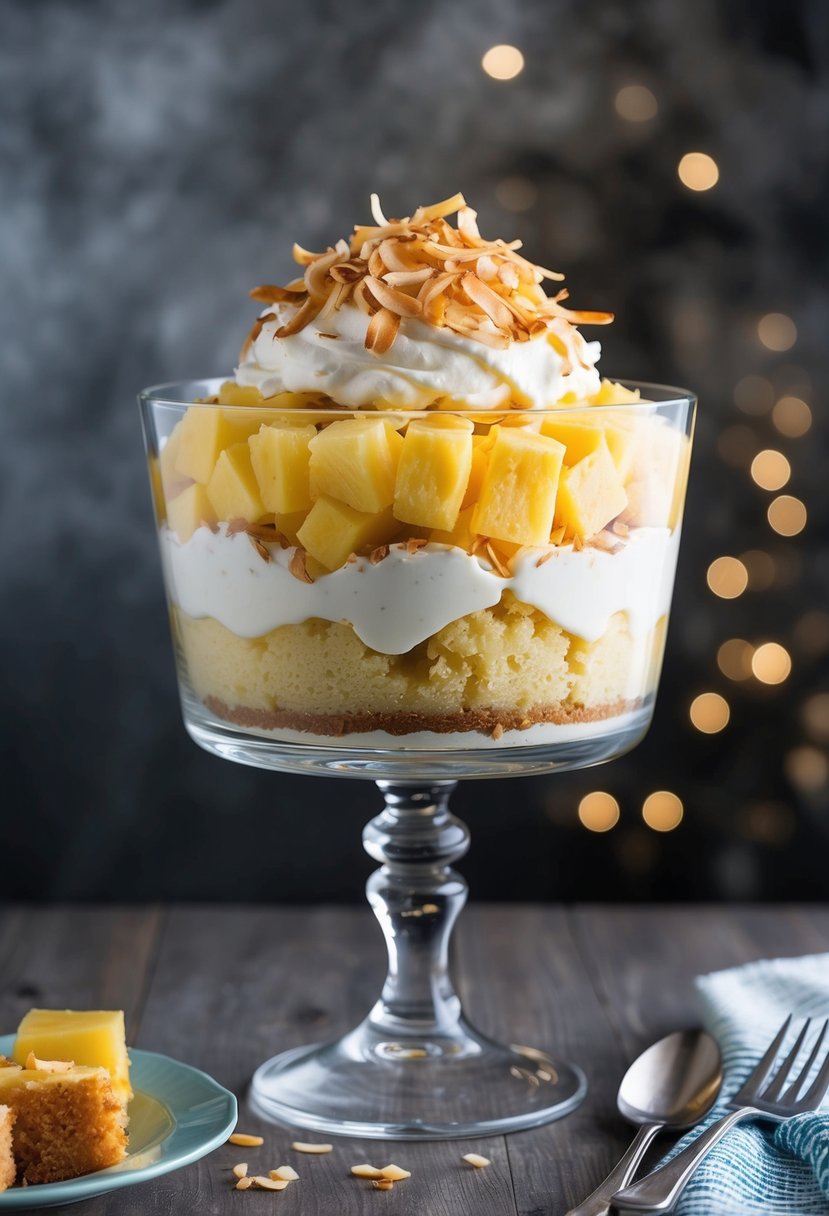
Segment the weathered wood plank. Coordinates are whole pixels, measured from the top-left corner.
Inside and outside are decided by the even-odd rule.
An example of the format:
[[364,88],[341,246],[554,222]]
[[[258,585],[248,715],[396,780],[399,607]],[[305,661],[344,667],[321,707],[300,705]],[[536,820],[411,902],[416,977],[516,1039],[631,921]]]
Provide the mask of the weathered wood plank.
[[606,1118],[615,1108],[615,1087],[624,1065],[624,1054],[597,997],[563,909],[515,906],[482,908],[472,905],[459,944],[466,1008],[480,1028],[502,1041],[523,1043],[549,1051],[553,1057],[579,1064],[588,1076],[589,1094],[579,1109],[559,1122],[506,1138],[517,1208],[523,1216],[539,1216],[564,1212],[592,1188],[588,1185],[598,1160],[609,1168],[622,1150],[623,1136]]
[[[369,909],[242,909],[180,908],[171,914],[141,1028],[139,1046],[164,1052],[205,1068],[240,1096],[240,1127],[263,1134],[266,1146],[258,1150],[225,1146],[209,1158],[134,1194],[127,1192],[112,1200],[112,1215],[179,1213],[183,1203],[207,1216],[221,1216],[240,1200],[232,1191],[230,1167],[242,1159],[259,1172],[289,1162],[303,1177],[277,1197],[281,1210],[309,1216],[376,1216],[378,1200],[387,1216],[429,1213],[433,1216],[452,1216],[468,1211],[480,1216],[516,1216],[504,1139],[429,1144],[401,1144],[333,1138],[334,1152],[323,1157],[302,1156],[288,1147],[294,1138],[320,1140],[320,1136],[277,1128],[256,1119],[243,1099],[253,1069],[270,1055],[301,1043],[332,1038],[353,1026],[371,1008],[382,983],[386,958],[379,930]],[[350,1165],[367,1161],[381,1165],[394,1161],[411,1170],[413,1177],[381,1196],[366,1182],[349,1177]],[[467,1151],[478,1151],[493,1159],[492,1168],[476,1172],[460,1160]]]
[[133,1041],[137,1033],[147,982],[162,925],[162,913],[156,908],[49,906],[0,909],[0,1025],[6,1033],[14,1031],[22,1015],[34,1005],[49,1008],[124,1008],[127,1018],[128,1038]]

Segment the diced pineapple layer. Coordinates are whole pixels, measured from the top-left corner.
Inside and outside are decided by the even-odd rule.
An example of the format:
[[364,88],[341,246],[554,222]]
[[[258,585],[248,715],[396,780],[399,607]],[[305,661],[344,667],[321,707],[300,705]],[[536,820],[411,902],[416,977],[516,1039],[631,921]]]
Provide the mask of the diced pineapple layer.
[[473,447],[472,440],[473,425],[470,421],[451,415],[411,421],[407,429],[398,465],[394,497],[394,515],[399,521],[432,529],[453,529],[458,516],[471,472]]
[[525,545],[542,545],[548,543],[554,515],[557,491],[565,450],[564,445],[553,438],[515,427],[503,428],[499,426],[483,482],[480,498],[473,515],[473,529],[478,534]]
[[454,526],[451,530],[437,529],[431,531],[428,538],[432,542],[452,546],[469,551],[472,547],[476,535],[472,528],[472,518],[474,511],[474,506],[470,506],[461,510],[458,515]]
[[38,1059],[72,1061],[78,1066],[105,1067],[110,1072],[114,1092],[123,1102],[133,1097],[129,1079],[130,1063],[126,1048],[124,1015],[122,1011],[80,1011],[32,1009],[24,1017],[19,1026],[13,1050],[13,1060],[24,1066],[28,1055],[32,1051]]
[[252,464],[263,503],[268,511],[288,514],[309,510],[312,504],[310,489],[310,442],[316,435],[316,427],[280,423],[261,427],[259,433],[248,438]]
[[600,531],[626,508],[628,500],[624,486],[603,436],[601,443],[594,451],[572,466],[563,470],[559,485],[555,513],[555,527],[563,527],[569,532],[583,539]]
[[310,442],[310,486],[312,498],[333,497],[362,513],[379,512],[390,506],[394,497],[395,478],[403,440],[391,423],[379,418],[356,417],[330,423]]
[[204,524],[214,524],[219,521],[204,486],[195,482],[167,503],[167,516],[169,525],[176,533],[181,543],[186,543],[197,529]]
[[197,405],[189,408],[180,423],[180,435],[175,462],[175,471],[179,474],[205,484],[209,481],[221,453],[230,446],[246,439],[248,435],[258,430],[262,420],[262,414],[242,409],[238,414],[218,406]]
[[398,526],[389,507],[379,513],[358,511],[342,501],[321,495],[317,500],[297,534],[299,544],[327,570],[331,571],[343,565],[351,553],[369,546],[376,546],[387,542],[394,536]]
[[564,464],[570,467],[594,451],[602,443],[603,431],[595,422],[579,419],[566,415],[558,417],[554,414],[541,422],[541,433],[556,439],[565,446]]
[[226,521],[239,518],[254,522],[267,513],[260,494],[259,487],[251,463],[250,447],[246,441],[231,445],[221,452],[206,488],[206,493],[218,519]]

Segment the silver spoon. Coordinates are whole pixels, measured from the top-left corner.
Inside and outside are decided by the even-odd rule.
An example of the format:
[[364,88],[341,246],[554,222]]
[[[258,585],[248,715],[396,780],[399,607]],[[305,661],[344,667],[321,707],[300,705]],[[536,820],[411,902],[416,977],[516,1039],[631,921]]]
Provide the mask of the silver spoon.
[[687,1030],[673,1033],[653,1044],[632,1063],[622,1080],[617,1097],[618,1110],[629,1122],[641,1125],[629,1148],[608,1176],[588,1198],[568,1212],[565,1216],[605,1216],[610,1210],[610,1198],[631,1180],[651,1141],[663,1129],[680,1130],[688,1128],[700,1121],[712,1107],[719,1092],[722,1079],[720,1051],[716,1041],[703,1030]]

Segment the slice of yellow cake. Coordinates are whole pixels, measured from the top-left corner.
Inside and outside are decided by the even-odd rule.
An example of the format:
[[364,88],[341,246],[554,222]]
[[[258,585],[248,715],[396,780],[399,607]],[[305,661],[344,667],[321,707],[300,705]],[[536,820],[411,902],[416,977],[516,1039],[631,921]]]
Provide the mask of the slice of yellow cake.
[[[56,1064],[50,1062],[40,1068],[3,1067],[0,1071],[0,1110],[9,1107],[13,1118],[13,1151],[16,1173],[20,1181],[27,1184],[55,1182],[79,1176],[116,1164],[124,1158],[127,1144],[125,1104],[114,1094],[108,1071],[104,1068],[61,1066],[59,1071],[50,1071]],[[2,1142],[0,1138],[0,1163],[2,1159]]]
[[126,1047],[124,1014],[122,1010],[88,1011],[32,1009],[24,1017],[19,1026],[13,1050],[13,1060],[24,1066],[30,1052],[40,1059],[72,1061],[78,1065],[106,1068],[110,1075],[114,1093],[124,1104],[133,1097],[129,1079],[130,1063]]
[[12,1150],[12,1130],[15,1119],[15,1112],[8,1105],[0,1105],[0,1192],[4,1191],[14,1183],[16,1176],[16,1166]]

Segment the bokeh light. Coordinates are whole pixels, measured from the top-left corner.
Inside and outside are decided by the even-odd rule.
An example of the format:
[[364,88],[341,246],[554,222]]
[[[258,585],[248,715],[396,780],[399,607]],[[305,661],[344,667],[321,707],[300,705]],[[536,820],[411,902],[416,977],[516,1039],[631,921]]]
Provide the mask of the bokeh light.
[[737,468],[744,468],[749,466],[759,447],[759,442],[753,430],[745,424],[736,424],[724,429],[717,438],[717,450],[722,460],[731,466]]
[[793,632],[794,641],[801,652],[811,657],[816,657],[829,650],[829,613],[819,609],[813,609],[803,614],[795,624]]
[[683,803],[677,795],[669,791],[662,790],[650,794],[645,800],[642,807],[642,816],[645,822],[652,830],[660,832],[667,832],[675,829],[682,820],[684,812]]
[[751,659],[752,672],[757,680],[767,685],[776,685],[784,682],[790,674],[792,665],[789,653],[781,644],[774,642],[767,642],[758,646]]
[[812,423],[812,413],[808,404],[800,398],[795,396],[784,396],[777,401],[772,410],[772,422],[776,429],[783,435],[789,438],[800,438],[810,430]]
[[616,799],[608,793],[601,791],[594,791],[581,799],[578,808],[578,817],[583,826],[592,832],[601,833],[611,830],[617,823],[620,817],[620,808]]
[[726,699],[716,692],[707,692],[698,695],[692,702],[689,711],[690,720],[695,728],[702,733],[713,734],[720,732],[727,726],[730,718],[730,708]]
[[777,569],[774,558],[768,553],[762,550],[749,550],[740,555],[740,559],[746,568],[748,575],[748,586],[751,590],[758,591],[766,590],[772,586],[775,580]]
[[737,558],[729,556],[721,556],[713,561],[708,568],[707,575],[707,583],[710,590],[720,598],[733,599],[741,595],[746,589],[748,585],[748,573],[744,564]]
[[804,745],[793,749],[787,753],[784,764],[786,775],[795,786],[805,792],[813,792],[822,788],[829,780],[829,760],[824,752],[814,747]]
[[767,512],[768,521],[773,530],[783,536],[790,537],[798,534],[805,528],[807,520],[807,511],[804,503],[795,497],[788,495],[780,495],[770,503]]
[[795,828],[795,820],[791,808],[784,803],[773,801],[761,801],[742,808],[739,819],[739,831],[743,837],[765,845],[778,846],[788,840]]
[[805,729],[814,740],[821,743],[829,744],[829,692],[822,692],[813,695],[805,701],[801,709],[801,716]]
[[797,328],[793,320],[785,314],[775,312],[764,315],[758,322],[757,329],[758,337],[763,346],[772,351],[781,352],[791,349],[797,341]]
[[510,176],[499,181],[495,188],[496,199],[504,209],[513,212],[521,212],[528,211],[536,204],[538,197],[538,190],[535,184],[527,178],[519,176]]
[[488,49],[481,60],[483,71],[492,78],[503,81],[515,78],[522,70],[524,66],[524,57],[521,51],[514,46],[506,44],[499,44]]
[[774,449],[764,449],[755,456],[750,467],[751,476],[757,485],[766,490],[773,491],[780,489],[787,484],[791,476],[791,466],[784,454]]
[[627,121],[638,123],[649,121],[655,117],[658,112],[658,102],[653,92],[644,85],[632,84],[622,87],[617,93],[614,100],[614,106],[618,115]]
[[747,375],[737,382],[734,389],[734,401],[738,408],[745,414],[755,416],[765,415],[771,410],[774,403],[774,389],[772,383],[764,377],[757,375]]
[[752,660],[755,648],[746,640],[739,638],[732,638],[722,643],[717,652],[717,664],[722,673],[728,678],[734,681],[744,681],[750,678],[752,674]]
[[682,184],[692,191],[699,192],[706,191],[714,187],[719,179],[719,171],[716,161],[706,153],[698,152],[689,152],[682,156],[677,169],[678,175]]

